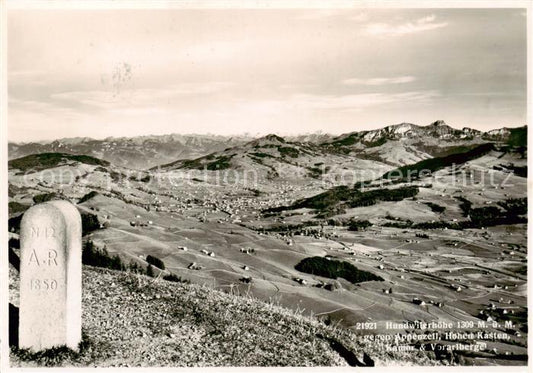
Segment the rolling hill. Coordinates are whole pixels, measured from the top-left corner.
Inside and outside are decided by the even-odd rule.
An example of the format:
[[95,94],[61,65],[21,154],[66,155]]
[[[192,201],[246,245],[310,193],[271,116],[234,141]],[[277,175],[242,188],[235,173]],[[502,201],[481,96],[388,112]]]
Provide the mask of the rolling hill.
[[11,160],[8,163],[9,169],[16,169],[22,172],[26,172],[30,171],[35,172],[64,165],[71,165],[75,163],[82,163],[87,165],[108,166],[110,163],[106,161],[93,157],[85,155],[76,155],[64,153],[59,153],[43,153],[33,154],[23,157]]
[[157,169],[165,171],[176,169],[193,169],[213,171],[229,169],[245,169],[251,167],[256,167],[278,173],[278,165],[310,168],[316,159],[324,154],[319,147],[310,143],[290,142],[279,136],[271,134],[251,141],[239,146],[228,148],[221,152],[216,152],[199,158],[180,160],[160,166]]

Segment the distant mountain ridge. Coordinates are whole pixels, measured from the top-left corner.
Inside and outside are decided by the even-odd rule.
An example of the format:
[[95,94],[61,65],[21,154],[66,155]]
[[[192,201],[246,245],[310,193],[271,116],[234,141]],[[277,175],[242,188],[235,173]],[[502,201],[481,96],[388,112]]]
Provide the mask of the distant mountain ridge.
[[338,136],[321,145],[332,151],[338,151],[353,155],[361,158],[378,160],[396,166],[402,166],[438,156],[443,156],[460,151],[465,151],[475,146],[488,142],[503,142],[518,146],[527,146],[527,127],[507,128],[502,128],[484,132],[466,127],[459,130],[448,125],[440,119],[426,126],[422,126],[410,123],[401,123],[374,130],[352,132]]
[[496,140],[502,141],[508,138],[511,134],[513,130],[526,127],[521,127],[510,129],[505,127],[484,132],[474,129],[466,127],[459,129],[454,128],[448,125],[442,120],[438,120],[426,126],[422,126],[410,123],[403,123],[387,126],[379,129],[363,131],[357,131],[341,135],[332,139],[332,144],[341,143],[345,145],[352,145],[359,141],[367,144],[379,141],[388,140],[397,140],[411,138],[421,138],[426,137],[437,138],[443,140],[470,140],[477,138],[491,141]]
[[[487,142],[507,142],[515,137],[518,145],[526,138],[526,127],[508,129],[506,128],[484,132],[469,128],[457,129],[447,125],[444,121],[437,121],[429,125],[421,126],[409,123],[401,123],[374,130],[353,132],[334,137],[322,137],[323,142],[296,140],[307,140],[306,137],[290,137],[284,138],[274,134],[270,134],[240,145],[194,159],[179,159],[173,162],[159,166],[159,170],[166,171],[177,169],[206,169],[211,171],[232,168],[232,169],[267,168],[271,170],[271,175],[278,175],[280,166],[286,170],[288,165],[299,168],[299,172],[311,175],[316,174],[316,164],[329,165],[344,163],[348,159],[356,159],[376,162],[376,165],[403,166],[435,157],[442,157],[454,153],[467,151]],[[316,140],[316,137],[311,137],[310,140]]]
[[181,158],[196,158],[215,151],[220,151],[228,147],[236,146],[252,139],[247,137],[231,137],[211,135],[187,135],[171,134],[169,135],[110,138],[100,140],[84,137],[61,139],[48,142],[34,142],[21,144],[13,143],[8,144],[9,159],[14,159],[32,154],[57,152],[64,153],[88,155],[108,161],[115,165],[136,169],[145,169]]
[[[509,128],[505,127],[484,132],[466,127],[459,129],[449,126],[442,119],[425,126],[408,123],[401,123],[373,130],[355,131],[337,136],[320,133],[281,137],[273,134],[258,138],[243,136],[198,135],[182,135],[176,134],[129,137],[111,137],[100,140],[84,137],[61,139],[47,142],[15,143],[8,143],[9,159],[14,159],[32,154],[56,152],[87,155],[108,161],[117,166],[139,169],[148,169],[163,165],[189,168],[203,165],[202,158],[224,156],[224,152],[236,148],[231,154],[239,154],[243,146],[260,148],[264,145],[271,148],[279,145],[284,148],[291,146],[300,154],[314,155],[332,153],[372,160],[395,166],[413,163],[436,156],[441,156],[458,149],[493,141],[500,142],[511,142],[515,145],[526,146],[527,127]],[[299,161],[296,152],[282,148],[294,161]],[[282,154],[266,152],[268,158],[276,158]],[[268,144],[277,141],[278,145]],[[300,146],[304,151],[300,152]]]
[[270,177],[275,177],[279,176],[279,167],[296,169],[304,168],[304,172],[309,172],[305,168],[310,168],[314,159],[320,156],[322,152],[319,145],[305,142],[292,142],[274,134],[271,134],[249,141],[244,144],[227,148],[223,151],[210,153],[211,154],[194,159],[179,159],[173,162],[152,168],[153,170],[166,171],[178,169],[190,169],[214,171],[228,169],[248,169],[253,168],[262,170],[270,175]]

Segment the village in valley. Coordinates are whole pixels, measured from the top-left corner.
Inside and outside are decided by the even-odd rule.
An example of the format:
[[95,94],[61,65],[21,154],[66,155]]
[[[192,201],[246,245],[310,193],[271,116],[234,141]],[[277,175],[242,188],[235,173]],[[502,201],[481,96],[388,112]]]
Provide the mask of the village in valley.
[[[413,179],[387,177],[397,170],[404,170],[411,166],[361,155],[360,173],[371,176],[371,170],[380,170],[376,177],[361,180],[347,173],[346,162],[358,163],[358,159],[347,155],[349,145],[332,150],[335,139],[328,144],[305,144],[271,136],[195,160],[137,171],[96,158],[74,159],[64,152],[51,167],[35,154],[10,161],[10,237],[16,242],[21,213],[32,204],[52,199],[64,199],[75,204],[84,217],[84,241],[112,256],[117,255],[125,270],[142,270],[150,265],[153,276],[170,276],[232,294],[253,296],[341,326],[368,338],[396,338],[386,348],[404,351],[420,347],[420,338],[405,338],[405,334],[429,335],[423,344],[439,343],[441,352],[427,351],[431,359],[460,361],[472,364],[519,362],[527,355],[527,244],[525,150],[518,145],[508,145],[509,134],[495,142],[449,138],[448,154],[438,157],[422,156],[417,164],[432,171],[424,175],[412,167]],[[314,266],[329,268],[327,264],[345,263],[358,274],[331,275],[308,269]],[[446,346],[457,344],[451,333],[474,333],[460,342],[469,347],[451,352]],[[419,326],[438,322],[448,323],[452,330]],[[389,139],[410,151],[409,138]],[[326,170],[322,175],[308,170],[318,162]],[[459,145],[470,144],[466,152],[452,151]],[[163,265],[152,267],[154,257]],[[296,149],[291,156],[282,148]],[[486,333],[487,337],[476,338],[478,332]],[[427,128],[445,126],[439,122]],[[482,144],[493,144],[481,151]]]

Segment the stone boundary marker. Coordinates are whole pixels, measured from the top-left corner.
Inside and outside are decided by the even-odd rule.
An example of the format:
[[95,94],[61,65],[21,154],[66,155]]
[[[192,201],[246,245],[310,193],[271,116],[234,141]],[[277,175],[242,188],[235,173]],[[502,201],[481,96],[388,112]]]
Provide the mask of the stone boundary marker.
[[21,222],[20,237],[21,251],[20,274],[20,307],[19,330],[19,347],[36,351],[64,345],[76,351],[81,340],[81,240],[82,234],[81,217],[76,207],[67,201],[50,201],[32,207],[25,212]]

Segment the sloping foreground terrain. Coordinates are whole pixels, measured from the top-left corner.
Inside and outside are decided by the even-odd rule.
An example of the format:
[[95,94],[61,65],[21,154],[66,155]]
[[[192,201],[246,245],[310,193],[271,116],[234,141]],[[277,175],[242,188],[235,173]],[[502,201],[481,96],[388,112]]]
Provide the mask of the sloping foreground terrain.
[[[362,341],[359,336],[347,330],[325,325],[315,319],[270,303],[266,303],[250,297],[225,293],[197,285],[169,282],[127,272],[121,272],[85,266],[83,270],[83,338],[79,354],[59,347],[35,355],[12,346],[11,355],[11,366],[23,367],[48,366],[122,367],[151,366],[345,366],[391,365],[436,364],[420,353],[414,352],[385,352],[385,346],[379,346]],[[10,302],[18,307],[18,276],[16,270],[10,269]]]

